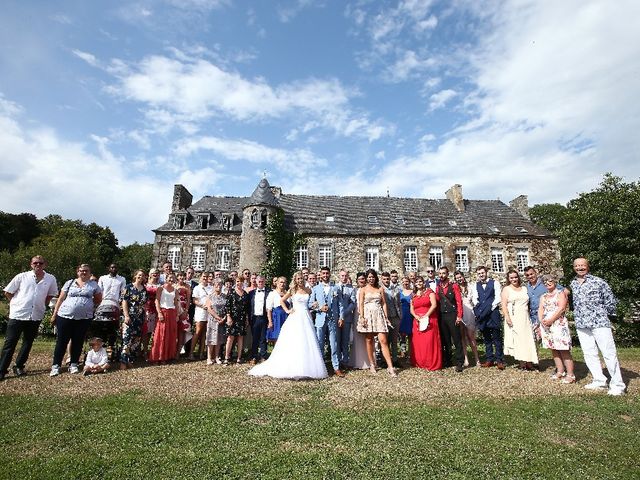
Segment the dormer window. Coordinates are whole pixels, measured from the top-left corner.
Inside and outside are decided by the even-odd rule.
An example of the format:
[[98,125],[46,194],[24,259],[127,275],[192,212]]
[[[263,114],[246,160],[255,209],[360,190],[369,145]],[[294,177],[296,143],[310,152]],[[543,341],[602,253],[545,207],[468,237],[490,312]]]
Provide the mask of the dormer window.
[[401,215],[396,215],[394,218],[394,222],[398,225],[403,225],[406,223],[404,217]]
[[431,226],[432,224],[430,219],[428,218],[421,219],[424,226]]
[[377,225],[378,223],[377,217],[375,216],[368,216],[368,223],[371,225]]
[[326,216],[326,220],[324,221],[329,222],[333,222],[335,221],[335,217],[333,216]]
[[496,226],[490,226],[489,228],[492,233],[500,233],[500,229]]
[[520,233],[527,234],[528,232],[528,230],[521,226],[516,226],[515,229]]
[[453,227],[457,226],[457,222],[454,220],[448,220],[448,222],[450,226],[455,226]]
[[173,215],[172,224],[172,228],[175,229],[183,229],[186,223],[186,215],[185,213],[181,213],[179,214],[175,214]]
[[229,231],[233,226],[234,213],[223,213],[221,219],[221,229]]
[[201,213],[197,215],[196,220],[196,225],[198,229],[208,229],[209,226],[210,216],[208,213]]

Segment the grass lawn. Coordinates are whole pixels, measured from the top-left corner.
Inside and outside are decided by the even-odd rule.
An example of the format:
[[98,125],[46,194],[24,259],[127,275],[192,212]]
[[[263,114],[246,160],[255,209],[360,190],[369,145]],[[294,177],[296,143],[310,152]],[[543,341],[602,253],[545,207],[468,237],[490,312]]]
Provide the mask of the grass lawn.
[[[630,385],[626,396],[613,398],[581,388],[588,380],[584,366],[579,364],[579,384],[561,386],[547,379],[549,371],[541,373],[471,369],[458,375],[450,369],[438,373],[404,369],[397,378],[352,371],[343,379],[331,378],[321,381],[295,382],[253,378],[246,375],[247,366],[217,367],[198,362],[136,369],[87,378],[65,374],[51,380],[47,374],[53,343],[39,340],[29,364],[30,375],[20,379],[8,377],[0,388],[0,478],[407,478],[640,478],[640,457],[637,452],[637,433],[640,429],[640,349],[620,350],[624,378]],[[548,355],[541,364],[551,369]]]

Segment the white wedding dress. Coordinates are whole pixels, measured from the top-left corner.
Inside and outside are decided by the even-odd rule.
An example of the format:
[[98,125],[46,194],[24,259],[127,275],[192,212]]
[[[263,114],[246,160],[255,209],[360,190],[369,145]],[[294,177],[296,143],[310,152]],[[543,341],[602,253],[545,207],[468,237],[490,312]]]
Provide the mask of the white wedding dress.
[[279,337],[269,358],[264,362],[252,368],[248,373],[254,376],[267,376],[284,379],[319,379],[328,377],[327,370],[319,348],[314,326],[307,305],[309,294],[296,294],[291,297],[293,307],[293,311],[287,318],[282,327]]

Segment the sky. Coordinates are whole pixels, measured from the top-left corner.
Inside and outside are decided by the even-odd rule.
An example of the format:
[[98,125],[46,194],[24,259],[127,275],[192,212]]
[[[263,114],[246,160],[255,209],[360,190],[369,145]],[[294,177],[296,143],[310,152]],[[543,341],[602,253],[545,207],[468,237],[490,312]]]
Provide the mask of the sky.
[[567,201],[597,186],[607,171],[633,182],[640,178],[640,27],[640,1],[536,0],[491,1],[431,0],[283,0],[261,1],[207,0],[50,1],[4,0],[0,28],[0,210],[13,213],[30,212],[42,217],[51,213],[111,227],[122,245],[153,240],[152,230],[168,220],[174,184],[181,183],[198,199],[205,195],[249,196],[265,173],[270,183],[289,193],[443,198],[450,185],[461,184],[465,198],[510,200],[525,193],[532,204]]

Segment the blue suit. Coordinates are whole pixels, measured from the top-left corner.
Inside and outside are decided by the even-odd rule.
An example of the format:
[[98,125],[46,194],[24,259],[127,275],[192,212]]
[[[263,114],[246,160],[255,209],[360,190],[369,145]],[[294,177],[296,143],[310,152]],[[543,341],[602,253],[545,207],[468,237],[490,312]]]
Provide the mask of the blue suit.
[[485,344],[486,358],[487,362],[493,362],[504,363],[502,334],[501,327],[502,321],[499,306],[492,308],[494,302],[499,295],[496,291],[496,283],[493,279],[489,279],[486,283],[486,287],[483,288],[481,283],[476,283],[477,295],[477,302],[474,307],[474,312],[478,329],[482,332]]
[[[325,340],[326,335],[328,332],[331,352],[331,360],[334,371],[339,370],[338,339],[338,330],[337,325],[340,314],[340,290],[337,286],[329,285],[326,295],[324,289],[325,285],[320,283],[312,289],[308,302],[309,308],[316,314],[315,319],[315,325],[318,344],[322,353],[324,352]],[[320,311],[325,305],[329,308],[326,312]],[[314,303],[318,303],[315,307],[311,307]]]
[[340,290],[339,301],[339,317],[344,323],[342,328],[338,328],[338,334],[337,338],[339,354],[339,360],[342,365],[348,365],[350,361],[350,339],[352,326],[356,305],[353,286],[346,284],[338,284],[336,287]]

